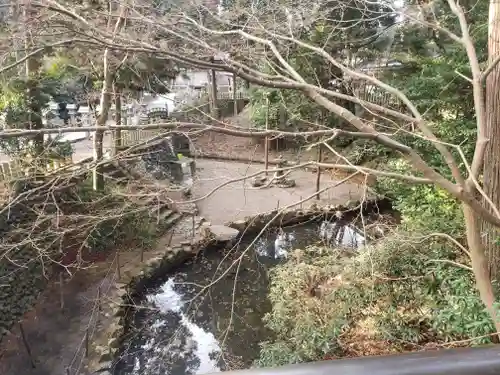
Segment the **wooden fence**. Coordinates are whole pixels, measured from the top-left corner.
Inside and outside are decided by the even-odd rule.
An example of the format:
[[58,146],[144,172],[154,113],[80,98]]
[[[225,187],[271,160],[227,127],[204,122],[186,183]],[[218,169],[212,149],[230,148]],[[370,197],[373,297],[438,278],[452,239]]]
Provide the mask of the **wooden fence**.
[[[164,129],[150,129],[146,130],[140,129],[135,130],[121,130],[121,145],[125,147],[129,147],[154,137],[161,133],[167,131]],[[150,117],[146,114],[140,117],[139,123],[142,125],[158,123],[161,123],[165,121],[164,116],[160,116]],[[161,114],[161,109],[153,109],[147,113]]]
[[161,129],[144,130],[138,129],[140,130],[121,131],[121,142],[122,146],[126,147],[130,147],[146,140],[151,139],[161,133],[166,131]]
[[232,100],[237,99],[235,100],[242,99],[247,99],[250,97],[249,96],[248,92],[244,91],[237,91],[236,94],[236,98],[233,94],[233,92],[217,92],[217,99],[225,99]]
[[0,164],[0,181],[9,181],[21,178],[30,177],[40,173],[45,174],[50,174],[62,168],[73,164],[71,157],[64,159],[55,159],[49,160],[41,172],[39,169],[38,171],[33,167],[22,164],[17,161],[4,162]]

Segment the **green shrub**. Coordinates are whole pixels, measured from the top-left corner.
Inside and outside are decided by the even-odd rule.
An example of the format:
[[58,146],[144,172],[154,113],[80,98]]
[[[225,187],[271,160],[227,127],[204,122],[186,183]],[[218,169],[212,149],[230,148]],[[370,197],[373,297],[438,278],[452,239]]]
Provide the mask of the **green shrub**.
[[[442,232],[459,239],[464,233],[464,226],[463,215],[460,203],[443,190],[433,185],[412,185],[397,180],[380,178],[376,188],[379,193],[391,199],[393,206],[401,215],[403,228],[408,231],[413,232],[419,232],[423,234],[434,232]],[[400,159],[392,159],[386,163],[386,170],[402,174],[409,174],[411,171],[406,162]]]
[[[442,238],[430,238],[424,242],[405,231],[397,230],[393,237],[367,247],[363,252],[350,259],[340,259],[332,252],[316,256],[301,257],[279,266],[271,274],[271,287],[269,296],[273,306],[272,310],[265,318],[265,323],[276,335],[276,340],[263,342],[257,366],[274,366],[292,363],[321,360],[327,357],[348,355],[346,349],[357,336],[357,327],[371,321],[371,329],[362,338],[384,343],[388,351],[414,350],[430,343],[442,344],[487,335],[493,331],[493,326],[476,291],[472,272],[444,261],[465,262],[464,257]],[[489,337],[482,337],[469,343],[476,344],[491,342]]]
[[[261,355],[257,362],[257,366],[273,366],[321,359],[328,353],[337,352],[339,348],[336,338],[343,332],[347,324],[350,311],[353,307],[346,302],[351,298],[355,301],[361,301],[353,295],[349,295],[345,290],[319,298],[314,297],[314,293],[323,293],[319,289],[322,283],[340,272],[342,264],[337,259],[334,253],[318,247],[311,247],[306,249],[300,260],[292,259],[287,263],[272,270],[271,277],[270,299],[273,307],[271,312],[264,317],[265,324],[276,334],[276,341],[262,343]],[[315,252],[320,256],[314,256]],[[353,293],[359,292],[353,289]]]

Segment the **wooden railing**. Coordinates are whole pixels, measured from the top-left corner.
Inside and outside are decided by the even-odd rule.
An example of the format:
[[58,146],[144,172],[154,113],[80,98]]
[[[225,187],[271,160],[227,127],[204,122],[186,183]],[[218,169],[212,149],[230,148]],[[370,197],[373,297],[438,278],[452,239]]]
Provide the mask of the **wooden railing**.
[[[223,99],[234,100],[234,97],[233,92],[218,92],[217,95],[217,99]],[[248,99],[249,97],[248,92],[244,91],[237,91],[236,94],[236,98],[237,100],[242,99]]]
[[[135,145],[139,143],[153,138],[157,135],[166,131],[163,129],[149,129],[147,130],[140,129],[136,130],[125,130],[121,131],[121,144],[125,147],[129,147]],[[158,117],[148,118],[146,114],[140,118],[140,125],[152,124],[166,121],[163,119]]]
[[122,136],[121,143],[123,147],[129,147],[153,138],[163,131],[160,129],[154,129],[152,130],[139,130],[123,131],[121,132]]
[[33,167],[24,165],[16,161],[13,161],[0,163],[0,181],[10,181],[22,178],[30,177],[40,173],[45,174],[50,174],[56,171],[73,164],[71,157],[64,159],[53,159],[49,161],[45,166],[41,172],[39,167],[38,171]]

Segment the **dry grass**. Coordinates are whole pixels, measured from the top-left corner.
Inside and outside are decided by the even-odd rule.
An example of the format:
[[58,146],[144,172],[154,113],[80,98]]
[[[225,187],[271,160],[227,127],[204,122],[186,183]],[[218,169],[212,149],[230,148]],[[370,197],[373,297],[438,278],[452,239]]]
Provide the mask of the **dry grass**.
[[344,357],[354,357],[378,355],[384,355],[393,354],[401,351],[399,347],[395,347],[394,344],[386,340],[382,340],[378,338],[378,332],[375,319],[370,315],[365,318],[357,321],[354,326],[347,331],[341,336],[340,341],[341,346],[345,354]]

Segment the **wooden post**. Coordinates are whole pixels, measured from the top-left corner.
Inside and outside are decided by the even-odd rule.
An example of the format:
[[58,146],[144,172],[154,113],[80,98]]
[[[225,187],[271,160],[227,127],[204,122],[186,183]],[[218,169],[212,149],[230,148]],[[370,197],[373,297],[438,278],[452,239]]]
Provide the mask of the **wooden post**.
[[[122,125],[122,111],[121,92],[119,88],[118,89],[115,84],[113,86],[115,106],[115,124],[118,126]],[[116,155],[122,144],[122,138],[120,129],[115,129],[112,134],[113,139],[112,150],[112,156]]]
[[238,108],[237,89],[237,76],[234,72],[233,74],[233,88],[232,86],[233,91],[234,109],[234,115],[236,116],[238,113]]
[[172,229],[170,233],[169,241],[168,242],[167,246],[170,246],[172,242],[174,234],[174,230]]
[[280,202],[278,199],[277,204],[277,209],[278,211],[280,206]]
[[300,203],[300,208],[301,210],[303,206],[302,197],[301,195],[299,199]]
[[21,322],[20,321],[19,326],[21,335],[23,343],[27,352],[32,368],[36,368],[32,355],[32,353],[29,344],[27,340],[23,326]]
[[63,310],[64,308],[64,292],[63,288],[64,284],[64,280],[62,270],[61,270],[59,274],[60,295],[60,309]]
[[[319,194],[320,187],[320,183],[321,169],[319,165],[317,165],[316,187],[316,199],[319,200],[320,198],[320,192]],[[318,146],[317,162],[320,163],[321,163],[322,155],[322,148],[320,143]]]
[[70,375],[70,368],[68,367],[66,367],[66,375]]
[[98,286],[97,293],[97,301],[98,317],[99,317],[102,311],[101,300],[101,288],[102,287]]
[[192,238],[196,237],[195,236],[195,216],[193,213],[192,218]]
[[[287,110],[285,106],[281,104],[279,112],[279,126],[282,131],[286,129],[287,121],[288,120],[287,116]],[[280,152],[279,138],[277,138],[276,141],[276,152]],[[285,150],[286,148],[286,138],[285,141]]]
[[216,72],[213,68],[210,72],[211,80],[211,92],[212,102],[213,104],[211,110],[211,116],[216,119],[220,118],[219,117],[219,111],[217,99],[217,87]]
[[140,262],[143,263],[144,261],[144,246],[141,246],[140,257]]
[[[267,135],[266,134],[265,141],[264,149],[265,157],[265,166],[266,174],[265,172],[266,178],[268,175],[268,171],[269,151],[269,140]],[[265,124],[265,128],[266,132],[268,131],[269,123],[269,99],[267,95],[266,98],[266,111]]]
[[116,271],[118,280],[122,279],[121,278],[120,262],[119,255],[119,251],[117,251],[116,256]]
[[88,358],[89,354],[89,331],[87,327],[85,334],[85,357]]
[[205,89],[206,90],[206,94],[208,94],[208,99],[209,111],[212,112],[212,109],[214,105],[212,92],[211,83],[211,72],[209,69],[207,72],[207,85]]

